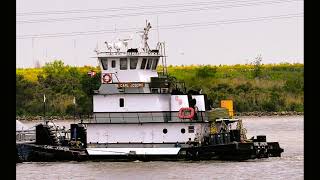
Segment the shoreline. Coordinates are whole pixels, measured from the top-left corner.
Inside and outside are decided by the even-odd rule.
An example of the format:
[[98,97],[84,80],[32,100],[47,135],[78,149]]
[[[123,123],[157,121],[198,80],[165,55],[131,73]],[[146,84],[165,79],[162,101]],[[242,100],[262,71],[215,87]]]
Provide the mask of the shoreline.
[[235,113],[235,116],[259,116],[257,117],[264,116],[289,116],[302,115],[303,117],[304,113],[304,112],[287,111],[275,112],[260,112],[256,111],[258,112],[244,112],[238,113],[240,112]]
[[[241,112],[237,112],[236,111],[235,116],[242,117],[246,116],[253,117],[272,116],[303,116],[304,114],[304,112],[287,111],[283,111],[281,112]],[[23,121],[36,121],[43,120],[43,116],[16,116],[16,120]],[[45,118],[48,120],[73,120],[80,121],[80,119],[78,116],[75,120],[74,116],[50,116]],[[86,116],[82,118],[81,119],[85,120],[94,118],[91,116]]]

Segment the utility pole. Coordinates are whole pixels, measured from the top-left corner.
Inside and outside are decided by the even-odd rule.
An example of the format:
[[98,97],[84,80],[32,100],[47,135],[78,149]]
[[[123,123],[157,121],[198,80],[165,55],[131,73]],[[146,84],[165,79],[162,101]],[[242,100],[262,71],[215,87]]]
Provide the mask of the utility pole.
[[76,66],[77,62],[77,56],[76,47],[77,49],[76,43],[76,39],[73,40],[74,52],[74,66]]
[[35,62],[34,51],[34,38],[32,38],[32,62],[34,63]]
[[44,113],[44,117],[43,118],[45,123],[46,111],[46,97],[44,93],[43,100],[43,105]]
[[74,124],[76,120],[76,98],[74,96],[73,100],[74,108]]
[[157,30],[158,42],[160,42],[159,39],[159,28],[158,19],[158,15],[157,17]]

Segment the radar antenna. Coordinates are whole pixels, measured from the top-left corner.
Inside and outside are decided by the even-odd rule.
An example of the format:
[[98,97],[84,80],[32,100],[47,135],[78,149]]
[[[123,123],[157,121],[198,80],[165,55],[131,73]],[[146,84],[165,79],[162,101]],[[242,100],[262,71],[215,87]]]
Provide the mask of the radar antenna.
[[100,53],[98,43],[97,43],[95,48],[94,51],[95,52],[98,54]]
[[147,42],[148,38],[148,34],[150,29],[152,28],[150,22],[148,23],[146,19],[146,27],[145,27],[143,32],[142,39],[144,43],[144,49],[143,47],[144,52],[148,52],[149,51],[149,47]]
[[121,48],[123,43],[120,41],[116,42],[113,44],[114,48],[118,51],[116,52],[119,52]]
[[119,39],[119,41],[121,41],[123,45],[124,45],[127,50],[128,48],[128,41],[131,40],[132,40],[132,38],[129,38],[125,39]]
[[107,45],[107,49],[111,52],[112,47],[113,49],[113,44],[112,43],[108,43],[106,40],[105,44]]

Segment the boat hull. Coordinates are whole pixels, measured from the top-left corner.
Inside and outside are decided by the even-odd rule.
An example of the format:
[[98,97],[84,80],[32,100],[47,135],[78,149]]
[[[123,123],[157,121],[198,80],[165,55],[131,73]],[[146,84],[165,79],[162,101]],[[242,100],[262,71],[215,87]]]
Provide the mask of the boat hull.
[[[64,146],[54,146],[30,144],[17,144],[17,162],[36,161],[84,161],[88,160],[99,161],[133,161],[137,160],[142,161],[163,161],[200,160],[232,160],[239,161],[259,158],[280,157],[283,150],[277,142],[252,142],[250,143],[235,143],[215,145],[208,145],[183,148],[178,147],[174,148],[92,148],[74,149]],[[99,151],[104,153],[92,153]],[[112,153],[110,152],[116,150],[116,152]]]

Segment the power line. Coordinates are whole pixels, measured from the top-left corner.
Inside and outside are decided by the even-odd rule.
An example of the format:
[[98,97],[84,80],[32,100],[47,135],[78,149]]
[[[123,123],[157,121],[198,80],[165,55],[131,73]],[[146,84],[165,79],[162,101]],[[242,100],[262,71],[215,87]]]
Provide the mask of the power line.
[[284,3],[298,1],[302,1],[300,0],[276,0],[274,1],[259,2],[245,3],[241,3],[229,5],[219,6],[210,6],[198,8],[178,9],[172,10],[152,11],[133,13],[122,14],[118,14],[103,16],[88,16],[80,17],[62,18],[42,19],[28,20],[24,20],[18,21],[16,22],[21,24],[28,23],[37,23],[48,22],[69,21],[87,20],[98,19],[111,18],[122,17],[131,16],[129,17],[136,16],[146,15],[165,14],[170,14],[186,12],[190,12],[207,10],[214,9],[214,10],[227,8],[242,7],[246,7],[258,5],[267,5],[271,4]]
[[157,8],[161,8],[178,7],[182,7],[198,5],[215,4],[213,3],[223,4],[227,3],[225,4],[236,2],[245,2],[249,0],[242,1],[236,0],[235,1],[231,0],[229,1],[205,1],[201,2],[185,3],[181,3],[153,5],[137,6],[132,6],[115,8],[101,9],[84,9],[60,11],[48,11],[28,12],[19,13],[15,14],[18,16],[41,15],[60,14],[68,14],[79,13],[102,12],[109,11],[107,12],[126,10],[137,10],[146,9],[153,8],[151,9]]
[[229,24],[240,23],[249,22],[262,21],[269,20],[282,19],[291,18],[302,17],[303,14],[302,13],[300,14],[290,14],[274,16],[256,17],[252,18],[234,19],[228,20],[218,21],[202,23],[193,23],[183,24],[173,25],[160,28],[162,29],[175,29],[193,27],[199,27],[203,26],[220,25]]
[[46,34],[34,35],[22,35],[17,37],[18,39],[22,39],[26,37],[29,38],[29,36],[32,37],[56,37],[57,34],[57,37],[61,36],[65,36],[82,35],[84,33],[92,33],[96,34],[108,32],[106,33],[113,33],[120,31],[126,30],[127,31],[137,31],[142,29],[134,28],[128,28],[126,29],[117,29],[115,32],[115,29],[105,30],[90,31],[80,32],[61,33]]
[[[193,23],[181,24],[171,25],[159,26],[159,29],[163,30],[170,29],[177,29],[195,27],[202,27],[211,26],[222,25],[239,23],[252,22],[264,21],[268,20],[283,19],[288,19],[292,18],[303,17],[303,13],[297,13],[295,14],[289,14],[273,16],[256,17],[252,18],[235,19],[216,21],[211,22]],[[86,35],[105,34],[110,33],[114,33],[114,30],[111,29],[109,30],[87,31],[83,32],[58,33],[48,34],[23,35],[17,37],[17,39],[41,38],[60,37],[73,36]],[[123,33],[124,32],[128,32],[137,31],[141,29],[135,28],[126,28],[124,29],[117,29],[117,32]],[[153,30],[157,30],[157,28],[155,29],[150,29]]]
[[220,1],[204,1],[200,2],[182,3],[167,4],[153,5],[135,6],[121,7],[117,8],[99,9],[79,9],[75,10],[55,11],[48,11],[28,12],[18,13],[15,15],[20,16],[28,16],[41,15],[60,14],[67,14],[86,13],[106,12],[111,12],[124,10],[128,11],[133,10],[150,9],[161,8],[165,8],[167,9],[171,7],[183,7],[199,5],[218,4],[225,4],[238,2],[249,2],[247,1],[257,2],[257,0],[256,1],[248,0],[241,0],[243,1],[237,0],[222,1],[224,0]]
[[95,19],[108,18],[120,17],[131,16],[150,15],[156,14],[171,13],[177,13],[186,12],[199,11],[213,9],[220,9],[227,8],[240,7],[258,5],[262,5],[280,3],[291,2],[296,1],[298,0],[287,0],[283,1],[275,0],[277,1],[261,2],[254,2],[242,4],[240,3],[231,5],[221,6],[212,6],[199,8],[171,10],[159,11],[140,12],[136,13],[122,14],[116,14],[104,16],[91,16],[79,17],[63,18],[43,19],[28,20],[16,21],[21,24],[26,23],[34,23],[49,22],[66,21],[85,20]]

